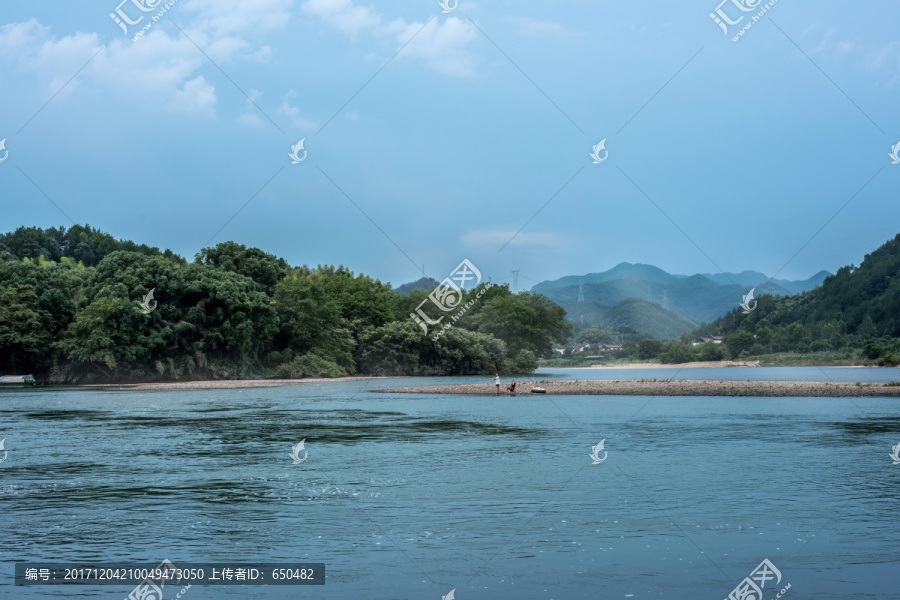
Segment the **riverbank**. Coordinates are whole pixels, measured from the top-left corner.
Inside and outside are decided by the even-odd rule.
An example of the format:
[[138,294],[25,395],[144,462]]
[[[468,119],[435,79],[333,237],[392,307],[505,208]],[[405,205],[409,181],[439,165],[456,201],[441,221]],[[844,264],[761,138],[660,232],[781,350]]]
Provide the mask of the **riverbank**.
[[[801,397],[846,397],[881,396],[900,397],[900,385],[814,382],[685,380],[653,380],[606,381],[602,380],[578,381],[523,381],[517,384],[517,395],[624,395],[647,396],[728,396]],[[496,393],[492,382],[481,384],[466,384],[416,387],[378,391],[386,393],[448,394],[492,396]],[[530,390],[534,387],[545,388],[546,394],[533,394]]]
[[234,389],[279,387],[312,383],[351,381],[359,381],[379,379],[387,379],[387,377],[343,377],[341,378],[315,378],[293,379],[259,379],[237,380],[213,380],[174,382],[121,384],[86,385],[88,388],[113,391],[156,391]]
[[760,367],[760,361],[700,361],[677,364],[643,363],[594,364],[587,367],[570,367],[577,369],[658,369],[662,368],[679,369],[712,368],[747,367]]

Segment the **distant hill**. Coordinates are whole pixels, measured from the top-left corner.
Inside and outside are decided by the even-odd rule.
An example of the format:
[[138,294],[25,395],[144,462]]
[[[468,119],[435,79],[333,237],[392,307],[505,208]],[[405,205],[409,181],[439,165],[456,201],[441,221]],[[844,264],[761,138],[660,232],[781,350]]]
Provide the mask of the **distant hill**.
[[440,282],[428,277],[423,277],[416,281],[403,284],[395,289],[399,294],[408,296],[412,292],[417,290],[428,291],[434,289]]
[[605,330],[633,329],[639,338],[675,339],[686,331],[690,331],[696,328],[699,324],[685,317],[666,310],[657,304],[634,298],[628,298],[611,307],[595,302],[572,303],[566,306],[567,314],[566,319],[574,323],[589,323]]
[[[768,276],[762,273],[754,271],[744,271],[736,274],[732,273],[704,274],[702,275],[720,284],[726,285],[734,283],[747,287],[754,287],[770,281]],[[791,294],[796,294],[813,289],[815,287],[822,284],[827,277],[832,274],[827,271],[823,270],[806,280],[798,281],[792,281],[781,279],[772,279],[771,283],[779,286]]]
[[845,345],[853,345],[853,336],[859,344],[880,336],[900,338],[900,234],[865,257],[860,267],[844,266],[836,274],[826,278],[821,286],[797,296],[760,299],[758,307],[748,315],[735,311],[704,327],[704,331],[718,331],[725,333],[748,331],[778,351],[805,349],[839,348]]
[[[567,276],[554,281],[541,282],[532,288],[533,292],[541,293],[560,305],[571,315],[584,316],[585,322],[589,320],[588,314],[596,316],[590,322],[602,327],[608,319],[606,311],[630,299],[644,300],[642,304],[627,304],[631,319],[642,326],[634,328],[660,338],[674,337],[695,327],[690,324],[711,322],[736,306],[752,286],[756,288],[755,296],[766,294],[777,296],[789,295],[809,290],[822,282],[829,275],[825,270],[804,281],[770,280],[763,274],[751,270],[739,274],[695,275],[674,275],[651,265],[622,263],[607,271],[577,276]],[[595,304],[598,308],[586,309],[578,304]],[[585,302],[578,302],[580,285],[583,292]]]

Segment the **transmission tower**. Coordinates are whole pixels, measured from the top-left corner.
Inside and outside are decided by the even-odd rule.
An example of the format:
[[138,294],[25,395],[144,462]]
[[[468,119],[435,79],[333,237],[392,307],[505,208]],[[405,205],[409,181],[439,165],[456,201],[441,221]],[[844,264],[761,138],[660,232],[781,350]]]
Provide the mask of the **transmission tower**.
[[584,302],[583,284],[580,283],[579,285],[578,298],[578,302]]
[[518,293],[518,278],[520,270],[518,269],[512,271],[513,279],[514,293]]
[[663,299],[663,306],[665,310],[668,310],[668,305],[667,290],[664,290]]

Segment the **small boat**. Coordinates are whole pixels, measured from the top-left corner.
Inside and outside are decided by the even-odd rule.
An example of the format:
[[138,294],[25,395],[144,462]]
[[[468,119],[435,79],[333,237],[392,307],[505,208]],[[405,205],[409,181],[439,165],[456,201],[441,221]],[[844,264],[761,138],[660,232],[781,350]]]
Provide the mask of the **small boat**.
[[536,394],[542,394],[547,393],[545,389],[541,387],[534,387],[531,389],[531,393]]
[[11,387],[24,386],[28,385],[32,386],[36,384],[35,378],[31,374],[27,375],[10,375],[0,376],[0,387]]

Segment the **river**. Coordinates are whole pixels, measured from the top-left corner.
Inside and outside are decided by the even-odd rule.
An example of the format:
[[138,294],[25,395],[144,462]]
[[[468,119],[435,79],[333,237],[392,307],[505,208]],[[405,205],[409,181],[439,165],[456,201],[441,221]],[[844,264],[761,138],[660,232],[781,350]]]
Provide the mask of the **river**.
[[[279,388],[164,392],[119,392],[79,389],[0,391],[0,438],[5,438],[6,460],[0,464],[0,598],[125,598],[133,586],[13,586],[13,564],[19,561],[188,562],[325,562],[327,579],[325,586],[192,586],[181,598],[440,599],[454,589],[457,600],[679,599],[724,598],[766,558],[781,572],[781,582],[769,581],[762,593],[769,600],[790,583],[782,598],[900,598],[900,465],[892,465],[891,447],[900,443],[900,406],[895,398],[624,397],[620,396],[488,397],[379,394],[369,389],[482,381],[490,391],[490,378],[459,377],[311,383]],[[633,371],[547,369],[536,378],[717,378],[878,382],[900,380],[899,369],[806,368],[674,370]],[[293,465],[291,447],[304,438],[308,459]],[[604,438],[607,459],[596,466],[588,454]],[[180,590],[168,586],[165,600]]]

